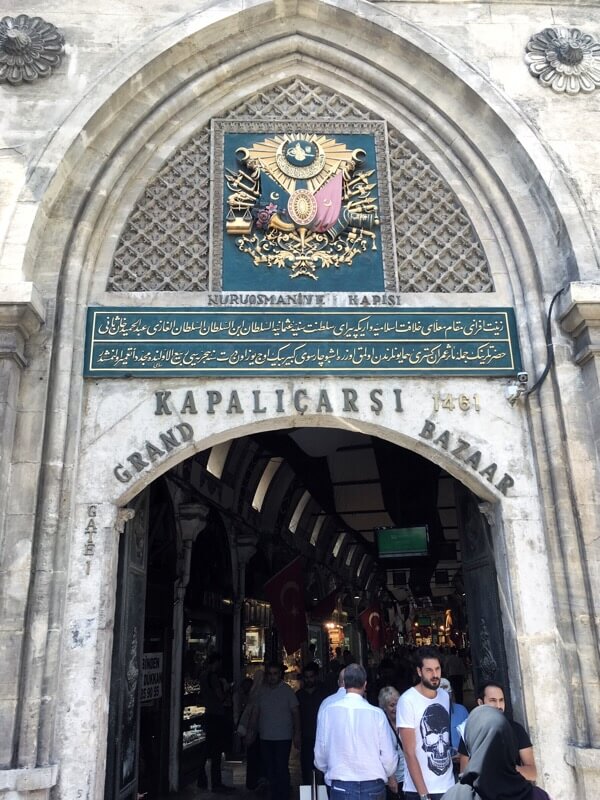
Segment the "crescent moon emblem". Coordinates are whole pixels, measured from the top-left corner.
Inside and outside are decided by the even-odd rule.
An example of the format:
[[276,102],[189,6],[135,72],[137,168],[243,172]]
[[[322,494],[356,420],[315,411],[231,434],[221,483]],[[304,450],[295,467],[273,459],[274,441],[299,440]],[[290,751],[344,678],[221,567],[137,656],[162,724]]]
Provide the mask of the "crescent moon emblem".
[[270,195],[270,199],[273,200],[278,200],[280,195],[279,194],[278,192],[272,192]]
[[372,612],[369,616],[368,621],[369,627],[375,630],[379,630],[379,624],[375,625],[373,624],[372,620],[373,618],[377,618],[378,623],[380,619],[380,614],[377,612]]

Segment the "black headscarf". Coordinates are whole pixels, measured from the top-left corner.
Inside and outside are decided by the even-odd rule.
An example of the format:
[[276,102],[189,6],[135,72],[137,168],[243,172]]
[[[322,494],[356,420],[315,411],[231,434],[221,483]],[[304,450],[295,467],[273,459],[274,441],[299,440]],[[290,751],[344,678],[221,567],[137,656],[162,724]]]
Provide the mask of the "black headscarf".
[[530,800],[532,793],[532,785],[518,773],[515,767],[518,750],[516,739],[511,726],[502,712],[495,708],[483,705],[473,710],[468,719],[465,730],[465,743],[470,754],[469,763],[458,784],[445,794],[443,800],[471,800],[479,798],[483,800]]

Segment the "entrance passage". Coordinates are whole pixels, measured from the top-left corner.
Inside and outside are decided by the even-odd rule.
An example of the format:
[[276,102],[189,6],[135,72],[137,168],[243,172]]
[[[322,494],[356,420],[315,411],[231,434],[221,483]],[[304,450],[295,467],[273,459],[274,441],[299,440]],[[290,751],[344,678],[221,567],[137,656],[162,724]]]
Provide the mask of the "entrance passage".
[[472,687],[491,679],[508,684],[492,536],[476,497],[458,481],[421,456],[383,440],[358,433],[329,428],[304,428],[269,432],[231,440],[198,453],[157,480],[130,504],[134,514],[121,539],[117,612],[112,669],[110,728],[108,740],[106,798],[137,798],[138,791],[156,797],[207,777],[206,695],[203,677],[214,652],[222,654],[221,676],[228,691],[223,725],[219,729],[223,751],[234,759],[240,756],[240,739],[234,735],[252,679],[270,659],[284,661],[287,680],[295,689],[302,665],[316,660],[327,688],[334,692],[336,679],[329,665],[339,659],[359,660],[369,669],[374,689],[381,679],[379,664],[393,662],[398,681],[410,686],[410,650],[424,643],[439,646],[447,659],[457,654],[466,668],[465,676],[450,675],[467,703],[473,702]]

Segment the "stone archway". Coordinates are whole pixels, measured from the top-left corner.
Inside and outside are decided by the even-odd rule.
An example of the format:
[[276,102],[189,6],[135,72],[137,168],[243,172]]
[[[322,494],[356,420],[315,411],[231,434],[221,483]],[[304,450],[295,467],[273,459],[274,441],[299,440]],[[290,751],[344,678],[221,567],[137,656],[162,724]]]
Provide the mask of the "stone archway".
[[[230,414],[208,415],[202,405],[202,389],[197,390],[198,415],[179,414],[188,387],[172,381],[168,383],[170,415],[154,412],[164,409],[164,397],[158,406],[152,385],[129,384],[126,403],[112,404],[115,389],[103,384],[89,394],[87,406],[92,423],[82,438],[72,550],[93,504],[99,531],[104,531],[104,543],[88,558],[76,558],[71,579],[74,594],[66,611],[68,619],[95,618],[99,612],[98,597],[106,597],[103,613],[110,619],[116,588],[116,540],[113,533],[120,507],[160,474],[193,453],[233,437],[274,428],[274,420],[237,420]],[[509,415],[492,443],[460,426],[446,432],[436,427],[436,436],[430,435],[433,421],[423,417],[421,402],[403,397],[402,411],[398,413],[392,387],[381,395],[385,407],[376,423],[367,403],[357,415],[296,413],[292,395],[288,398],[289,410],[277,420],[276,428],[330,426],[369,433],[418,452],[435,461],[489,502],[490,519],[495,523],[500,559],[500,585],[504,613],[509,615],[506,627],[508,651],[522,662],[533,656],[534,645],[522,645],[528,626],[551,631],[553,619],[542,607],[535,613],[528,607],[527,592],[535,569],[537,590],[544,586],[551,590],[547,563],[531,558],[542,546],[542,526],[532,521],[540,516],[535,476],[531,466],[509,476],[515,486],[503,481],[505,464],[514,463],[510,442],[514,427]],[[338,378],[321,381],[302,381],[303,399],[308,402],[322,391],[327,391],[332,405],[342,408],[344,381]],[[75,675],[81,680],[86,670],[82,652],[72,651],[64,662],[65,674],[73,677],[64,691],[65,701],[80,690]],[[92,647],[94,663],[106,662],[112,646],[111,629],[98,630]],[[237,391],[242,406],[252,410],[255,382],[227,381],[232,391]],[[532,556],[524,560],[521,519],[525,506],[531,519],[528,534]],[[166,458],[151,460],[147,446],[166,448],[165,443],[174,437],[177,443]],[[530,680],[514,660],[510,665],[512,683],[517,686]],[[366,378],[359,387],[358,409],[377,382]],[[79,728],[72,715],[68,730],[60,731],[65,745]],[[497,464],[499,479],[492,483],[484,473],[491,462]],[[94,706],[106,703],[104,682],[95,692]],[[471,461],[478,462],[478,471],[465,463],[476,451],[481,455]],[[66,763],[63,768],[65,780],[75,780]],[[96,736],[100,748],[105,728],[98,726]],[[83,593],[75,591],[82,579],[90,589]],[[493,399],[494,389],[492,384],[481,402]],[[101,416],[103,433],[97,437],[94,429]],[[128,481],[119,466],[127,465],[132,475]],[[92,485],[88,477],[92,471],[97,478]],[[528,705],[532,700],[526,687],[525,695]],[[262,400],[268,402],[267,386]],[[180,437],[177,426],[185,426]],[[75,771],[81,770],[81,757]],[[462,447],[462,453],[452,454]]]
[[[362,607],[372,604],[383,589],[378,573],[386,564],[377,565],[350,525],[343,537],[354,544],[338,547],[340,517],[321,505],[330,492],[323,487],[327,479],[335,482],[343,476],[357,475],[356,485],[352,489],[354,514],[360,506],[361,482],[369,485],[366,508],[373,499],[373,481],[360,480],[379,473],[384,504],[395,523],[409,524],[417,509],[420,520],[428,525],[432,559],[436,560],[445,538],[438,505],[448,510],[460,498],[460,513],[453,523],[460,534],[461,593],[466,591],[475,686],[492,677],[509,687],[501,620],[506,617],[510,629],[514,624],[512,610],[499,607],[493,540],[502,534],[491,535],[482,518],[475,495],[460,488],[443,470],[401,447],[391,445],[357,430],[325,427],[328,418],[322,418],[320,427],[281,428],[275,436],[262,425],[260,430],[190,454],[189,448],[177,465],[147,486],[127,507],[138,508],[143,495],[155,497],[156,485],[176,487],[180,505],[172,511],[188,547],[201,530],[193,552],[207,565],[229,538],[233,559],[252,542],[251,553],[257,550],[268,559],[267,573],[261,572],[260,583],[296,555],[303,554],[308,570],[319,565],[339,582],[351,581],[352,595],[364,591]],[[127,602],[135,587],[135,579],[145,570],[138,552],[148,551],[157,536],[148,534],[145,549],[135,535],[145,525],[143,508],[120,537],[119,573],[112,664],[108,746],[107,796],[120,796],[124,746],[118,734],[125,709],[117,687],[126,687],[131,630],[144,630],[142,601]],[[173,613],[172,661],[171,648],[163,646],[163,662],[175,665],[163,682],[159,714],[164,715],[170,693],[171,731],[176,730],[170,747],[169,772],[172,788],[179,788],[195,775],[188,753],[178,754],[181,688],[177,661],[181,661],[185,586],[189,583],[197,599],[202,587],[225,598],[235,597],[229,584],[230,569],[215,571],[216,581],[195,566],[191,573],[179,560],[180,579],[166,586],[168,613]],[[281,461],[276,479],[256,512],[255,494],[266,464],[273,460]],[[227,519],[227,536],[208,541],[204,528],[208,508]],[[233,676],[237,680],[235,653],[242,650],[219,632],[216,643],[228,664],[233,655]],[[156,567],[152,567],[153,583],[145,593],[153,609],[153,631],[161,617],[156,601],[151,601],[160,587]],[[414,564],[410,573],[415,597],[421,596],[418,586],[425,585],[427,566]],[[202,610],[190,595],[186,602],[186,619],[205,619],[209,609]],[[448,602],[455,609],[454,624],[465,630],[460,595]],[[129,758],[126,785],[135,779],[134,759]],[[216,470],[213,454],[220,453],[227,444],[227,455]],[[510,667],[515,681],[521,680],[515,654]],[[159,507],[154,501],[151,519],[160,516],[165,525],[165,514],[156,512]],[[312,465],[305,470],[297,458],[301,452]],[[480,630],[489,632],[485,650],[480,644]],[[241,621],[234,599],[234,632]],[[359,602],[350,600],[356,626]],[[97,571],[96,557],[88,559],[91,573]],[[129,725],[127,737],[135,739],[135,726]],[[347,508],[345,492],[336,508]],[[329,452],[326,469],[319,454]],[[246,585],[256,585],[244,569]],[[260,591],[245,596],[265,600]],[[173,608],[169,588],[178,596]],[[163,747],[152,746],[158,760]],[[512,686],[519,706],[520,688]],[[144,760],[148,781],[148,750]],[[352,553],[352,566],[348,567],[347,553]],[[164,549],[164,535],[160,535],[161,553]],[[147,571],[154,561],[149,552]],[[365,518],[357,527],[369,527]],[[376,451],[378,467],[372,471]],[[507,642],[514,652],[516,643]],[[443,559],[453,559],[447,552]],[[162,775],[167,768],[161,763]]]
[[[564,179],[524,121],[474,71],[422,31],[359,1],[355,13],[337,10],[332,2],[314,2],[293,4],[259,3],[244,13],[235,5],[215,22],[210,8],[188,16],[113,72],[96,98],[83,101],[40,161],[54,176],[26,232],[32,233],[20,272],[48,302],[47,331],[32,339],[32,369],[21,376],[20,397],[39,399],[39,377],[48,378],[48,391],[39,404],[47,410],[39,440],[26,442],[14,460],[14,481],[22,464],[35,465],[40,497],[30,527],[30,548],[38,555],[28,600],[22,600],[21,617],[36,634],[26,645],[19,689],[28,702],[19,722],[19,764],[33,766],[64,758],[64,743],[53,745],[57,698],[74,672],[105,687],[101,645],[78,644],[59,672],[59,645],[52,631],[65,629],[63,645],[69,653],[69,626],[77,619],[86,619],[85,602],[97,609],[103,588],[93,583],[73,602],[83,580],[77,558],[82,545],[75,535],[86,527],[90,485],[99,490],[108,555],[117,506],[130,494],[100,488],[98,469],[120,447],[125,458],[144,444],[135,438],[138,415],[129,408],[127,424],[118,415],[116,389],[137,402],[143,419],[152,418],[152,388],[138,384],[86,389],[80,375],[84,309],[89,302],[106,302],[104,289],[117,233],[140,192],[166,159],[199,125],[266,80],[258,66],[265,62],[282,79],[301,71],[324,77],[412,129],[435,155],[435,163],[460,183],[463,202],[489,236],[505,301],[518,307],[527,368],[533,372],[546,354],[541,325],[543,301],[564,277],[559,264],[566,263],[569,278],[586,276],[591,269],[591,245]],[[490,411],[511,475],[517,472],[507,444],[516,440],[520,458],[525,452],[529,496],[535,498],[533,519],[526,499],[500,497],[514,548],[524,528],[527,559],[515,567],[521,574],[540,556],[546,569],[544,526],[555,571],[548,590],[561,610],[557,623],[526,618],[530,608],[524,603],[516,630],[528,640],[523,664],[530,677],[544,652],[558,671],[563,657],[580,688],[579,654],[596,664],[591,630],[571,624],[573,615],[589,613],[588,600],[564,586],[585,584],[585,566],[575,558],[567,569],[563,554],[564,541],[576,552],[581,528],[574,506],[589,507],[593,481],[570,481],[563,456],[566,437],[586,448],[590,446],[581,412],[561,402],[580,377],[564,356],[552,395],[542,407],[532,398],[530,416],[517,409],[512,417],[496,386],[484,382]],[[424,424],[423,415],[408,433],[399,432],[395,420],[361,420],[445,464],[491,499],[499,497],[490,481],[459,461]],[[555,737],[547,751],[549,763],[560,749],[540,693],[532,688],[528,700],[544,733]],[[593,713],[570,715],[574,738],[583,745],[598,738]],[[179,450],[140,476],[131,494],[179,456]],[[456,434],[484,449],[481,429],[474,438],[463,420],[454,427]],[[110,601],[94,638],[110,637]],[[429,386],[417,379],[410,384],[412,396],[428,396]],[[354,55],[347,52],[348,23],[356,33]],[[50,591],[46,579],[46,564],[53,564],[57,577]],[[285,424],[306,424],[310,417],[293,413]],[[596,708],[578,689],[578,709]],[[463,113],[457,114],[448,85],[462,102]],[[557,628],[568,645],[560,653],[556,650]],[[558,779],[566,794],[571,778],[564,770]],[[102,714],[105,696],[101,691],[93,700]],[[67,568],[76,584],[67,585],[60,577]],[[508,148],[517,154],[514,160],[497,159]],[[15,304],[24,309],[28,300],[16,291]],[[43,685],[51,699],[41,714]],[[71,541],[69,554],[54,544]],[[29,327],[20,320],[19,333],[26,336]],[[220,436],[231,435],[232,427],[222,426]],[[88,440],[79,454],[81,430]],[[339,424],[357,424],[351,414]],[[108,573],[113,575],[114,563],[108,557]],[[70,616],[62,613],[66,596]],[[103,438],[109,427],[115,438]],[[323,43],[323,27],[331,36]],[[120,113],[130,101],[129,115]],[[65,762],[65,776],[74,765]]]

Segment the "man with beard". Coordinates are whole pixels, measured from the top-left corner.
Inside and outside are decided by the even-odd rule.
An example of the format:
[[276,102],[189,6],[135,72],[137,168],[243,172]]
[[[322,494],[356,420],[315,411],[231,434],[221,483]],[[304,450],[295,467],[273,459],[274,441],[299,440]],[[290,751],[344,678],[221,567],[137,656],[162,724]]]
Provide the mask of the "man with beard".
[[404,787],[404,800],[440,800],[444,794],[454,783],[452,763],[449,707],[450,703],[448,693],[440,688],[441,666],[438,650],[431,647],[421,647],[417,652],[417,672],[419,683],[404,693],[398,701],[396,720],[398,733],[401,738],[406,764]]
[[[537,780],[537,771],[532,743],[526,730],[517,722],[508,716],[507,718],[515,736],[517,751],[515,755],[516,770],[527,780],[533,782]],[[505,713],[505,693],[503,687],[493,681],[488,681],[479,688],[477,698],[477,705],[488,705],[497,709],[501,712]],[[458,747],[460,758],[460,772],[466,772],[469,760],[469,755],[463,739],[461,737]]]

